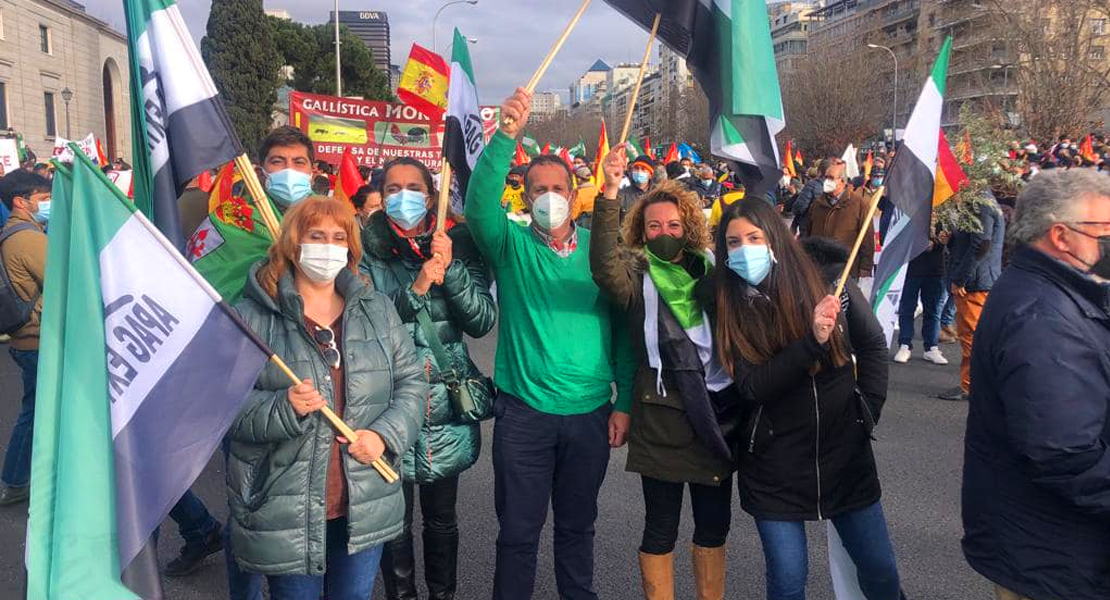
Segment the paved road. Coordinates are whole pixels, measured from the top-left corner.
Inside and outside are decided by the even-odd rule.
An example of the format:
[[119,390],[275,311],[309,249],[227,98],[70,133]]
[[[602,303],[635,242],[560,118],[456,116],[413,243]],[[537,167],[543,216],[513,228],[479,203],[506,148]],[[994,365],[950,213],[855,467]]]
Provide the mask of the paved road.
[[[892,365],[890,393],[875,447],[884,489],[884,503],[907,595],[914,600],[988,600],[989,588],[966,564],[960,551],[959,487],[966,406],[932,399],[932,395],[953,385],[957,378],[958,346],[943,347],[952,364],[942,368],[915,358],[908,366]],[[625,451],[614,451],[602,493],[596,545],[596,581],[601,599],[631,599],[640,597],[636,552],[642,527],[643,505],[638,477],[623,471]],[[459,599],[464,600],[490,598],[497,526],[493,507],[491,462],[487,443],[479,463],[462,477],[459,504],[462,533]],[[763,561],[752,519],[740,510],[736,500],[729,544],[728,598],[753,599],[764,598]],[[25,506],[0,509],[0,598],[18,598],[21,592],[26,510]],[[227,597],[222,556],[212,556],[201,570],[186,578],[166,581],[167,597],[175,600],[219,600]],[[17,412],[20,384],[17,370],[5,350],[0,357],[0,445],[4,445]],[[810,524],[810,598],[831,599],[823,527]],[[221,459],[213,460],[194,488],[219,518],[226,517]],[[552,564],[550,525],[542,538],[535,598],[541,600],[557,599]],[[687,551],[678,552],[678,598],[693,598],[693,583]],[[164,528],[160,552],[163,565],[174,556],[181,542],[172,523]],[[472,343],[474,358],[485,371],[492,367],[493,338]],[[687,511],[680,539],[689,541],[693,529]]]

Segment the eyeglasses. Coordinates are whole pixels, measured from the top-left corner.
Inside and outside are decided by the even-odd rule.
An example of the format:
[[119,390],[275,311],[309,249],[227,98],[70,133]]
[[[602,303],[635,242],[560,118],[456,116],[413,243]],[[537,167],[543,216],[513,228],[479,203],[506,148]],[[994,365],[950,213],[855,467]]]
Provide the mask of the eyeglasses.
[[314,336],[315,340],[320,347],[326,362],[330,365],[332,369],[338,369],[341,364],[341,355],[338,348],[334,331],[330,327],[322,326],[317,326]]

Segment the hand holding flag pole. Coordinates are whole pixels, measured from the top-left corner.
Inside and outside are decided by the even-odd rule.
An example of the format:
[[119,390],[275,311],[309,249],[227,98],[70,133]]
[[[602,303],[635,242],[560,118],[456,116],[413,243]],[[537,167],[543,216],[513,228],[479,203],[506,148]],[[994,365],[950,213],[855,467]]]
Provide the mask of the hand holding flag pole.
[[[583,2],[575,15],[566,27],[537,70],[534,74],[525,88],[531,94],[535,89],[543,75],[550,65],[571,33],[582,17],[592,0],[583,0]],[[512,117],[505,117],[501,122],[506,125],[511,125],[513,121]]]
[[[850,255],[839,279],[834,295],[837,299],[841,296],[863,243],[870,232],[872,239],[874,236],[874,229],[873,220],[879,203],[885,191],[885,186],[880,186],[872,196],[869,209]],[[874,243],[873,238],[870,243]]]
[[445,157],[442,162],[441,179],[438,202],[436,220],[436,233],[441,232],[445,230],[447,211],[450,201],[450,195],[452,171],[450,163]]
[[640,67],[637,80],[630,100],[628,109],[619,141],[618,146],[623,146],[627,141],[628,136],[637,101],[646,72],[651,51],[657,34],[661,19],[661,12],[656,14],[649,38]]

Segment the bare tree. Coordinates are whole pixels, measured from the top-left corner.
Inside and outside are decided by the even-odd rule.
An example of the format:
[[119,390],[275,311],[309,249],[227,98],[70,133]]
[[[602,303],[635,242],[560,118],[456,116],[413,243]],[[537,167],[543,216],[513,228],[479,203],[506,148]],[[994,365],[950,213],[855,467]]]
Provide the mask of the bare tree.
[[1006,38],[1015,46],[1016,69],[1012,72],[1017,82],[1020,110],[1024,127],[1034,139],[1049,140],[1061,134],[1078,135],[1095,123],[1095,111],[1104,107],[1110,88],[1110,4],[1107,0],[992,0],[991,10],[1005,25]]
[[782,82],[782,91],[787,127],[781,139],[794,139],[798,147],[807,149],[812,156],[839,155],[849,143],[857,144],[880,133],[884,122],[889,122],[890,113],[884,99],[884,90],[891,85],[878,75],[875,55],[859,52],[810,52]]

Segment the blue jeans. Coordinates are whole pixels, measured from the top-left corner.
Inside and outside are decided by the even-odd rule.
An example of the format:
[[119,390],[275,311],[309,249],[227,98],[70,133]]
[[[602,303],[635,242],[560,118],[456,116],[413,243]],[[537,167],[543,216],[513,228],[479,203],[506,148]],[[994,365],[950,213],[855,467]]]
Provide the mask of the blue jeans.
[[[898,600],[900,596],[900,584],[893,550],[889,537],[881,504],[877,502],[869,507],[833,518],[832,521],[849,555],[857,566],[860,588],[868,600]],[[808,569],[807,543],[804,522],[757,520],[756,524],[762,543],[766,564],[767,600],[804,600]]]
[[21,370],[23,392],[20,411],[14,425],[7,448],[0,480],[6,485],[12,487],[21,487],[29,485],[31,462],[35,399],[37,380],[38,351],[21,351],[9,347],[9,353]]
[[944,281],[942,277],[914,278],[906,277],[899,307],[899,344],[911,347],[914,334],[914,317],[919,297],[923,308],[922,338],[926,350],[936,347],[939,342],[939,336],[944,287]]
[[378,545],[354,554],[348,554],[348,522],[345,517],[327,521],[326,538],[326,571],[324,575],[288,575],[267,577],[271,600],[318,600],[323,592],[329,600],[368,600],[371,596],[382,553],[382,545]]
[[943,305],[940,322],[942,327],[949,327],[954,326],[956,317],[956,307],[955,302],[950,292],[951,288],[951,282],[946,276],[943,280],[944,291],[942,295],[943,301]]
[[209,534],[218,526],[217,522],[211,515],[201,500],[188,489],[170,511],[169,515],[178,526],[180,534],[188,546],[202,545]]

